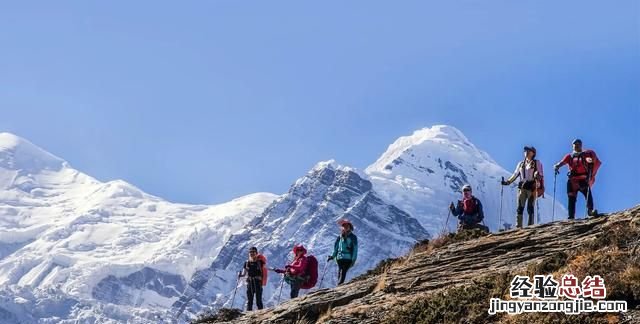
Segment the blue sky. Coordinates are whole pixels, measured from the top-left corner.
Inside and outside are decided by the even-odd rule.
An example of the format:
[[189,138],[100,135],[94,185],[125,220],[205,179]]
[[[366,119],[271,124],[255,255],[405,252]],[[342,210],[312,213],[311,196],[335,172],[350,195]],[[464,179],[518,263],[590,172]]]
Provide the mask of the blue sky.
[[[520,157],[522,144],[536,145],[547,168],[569,150],[572,138],[579,137],[605,161],[594,192],[601,210],[614,210],[638,204],[640,96],[640,2],[619,0],[614,4],[598,1],[459,1],[455,2],[406,1],[398,2],[378,1],[206,1],[183,3],[160,1],[56,2],[27,3],[14,1],[4,4],[0,14],[0,128],[26,138],[71,162],[73,166],[102,180],[122,178],[151,193],[176,202],[217,203],[257,191],[283,192],[319,160],[333,159],[362,169],[374,161],[393,140],[418,128],[443,123],[457,127],[510,171]],[[566,202],[561,177],[558,198]]]

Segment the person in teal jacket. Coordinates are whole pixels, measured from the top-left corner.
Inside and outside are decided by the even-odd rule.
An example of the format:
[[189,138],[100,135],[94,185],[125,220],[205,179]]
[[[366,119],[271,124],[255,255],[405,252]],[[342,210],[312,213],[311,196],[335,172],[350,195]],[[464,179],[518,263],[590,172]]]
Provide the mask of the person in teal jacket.
[[341,226],[341,234],[336,239],[334,245],[334,250],[332,255],[328,257],[327,261],[336,260],[339,270],[339,280],[338,285],[344,283],[347,272],[355,263],[357,258],[358,246],[357,236],[353,232],[354,227],[351,222],[344,220],[340,222]]

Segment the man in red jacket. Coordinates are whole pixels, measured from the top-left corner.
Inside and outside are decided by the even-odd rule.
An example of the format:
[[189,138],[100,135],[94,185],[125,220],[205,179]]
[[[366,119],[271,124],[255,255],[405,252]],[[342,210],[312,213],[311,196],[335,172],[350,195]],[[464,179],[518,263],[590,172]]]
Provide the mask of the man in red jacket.
[[274,269],[278,273],[284,273],[285,275],[284,279],[291,287],[290,298],[296,298],[298,295],[302,284],[308,280],[308,278],[305,271],[307,266],[306,249],[301,245],[297,245],[293,247],[293,252],[295,256],[291,264],[287,265],[284,270],[280,269]]
[[575,213],[577,197],[577,193],[580,192],[584,195],[587,201],[588,216],[597,216],[597,210],[594,209],[594,202],[591,188],[594,184],[596,175],[601,163],[596,154],[593,150],[582,150],[582,142],[579,138],[573,141],[573,152],[567,155],[559,162],[554,167],[556,175],[559,173],[559,168],[566,164],[569,169],[567,185],[569,219],[575,219]]

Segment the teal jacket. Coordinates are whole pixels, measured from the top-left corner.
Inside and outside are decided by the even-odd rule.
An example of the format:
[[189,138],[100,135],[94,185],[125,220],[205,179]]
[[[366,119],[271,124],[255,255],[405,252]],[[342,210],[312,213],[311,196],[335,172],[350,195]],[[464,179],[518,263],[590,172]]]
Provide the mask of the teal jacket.
[[350,260],[354,264],[357,258],[358,246],[357,236],[351,232],[345,237],[339,235],[336,239],[334,245],[334,250],[332,256],[335,260]]

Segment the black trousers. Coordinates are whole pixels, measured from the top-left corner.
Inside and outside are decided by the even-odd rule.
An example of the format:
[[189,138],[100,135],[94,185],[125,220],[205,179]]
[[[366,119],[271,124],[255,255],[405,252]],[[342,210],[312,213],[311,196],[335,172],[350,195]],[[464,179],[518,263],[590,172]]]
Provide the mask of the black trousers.
[[247,278],[247,310],[250,311],[253,309],[253,300],[255,295],[256,305],[259,310],[263,309],[262,294],[262,281],[260,277],[256,278]]
[[347,272],[351,266],[352,262],[351,260],[345,259],[338,259],[337,261],[339,272],[338,271],[339,278],[338,285],[339,285],[345,282]]
[[570,178],[567,182],[568,205],[568,209],[569,219],[574,219],[576,210],[577,194],[579,191],[586,198],[587,202],[587,206],[588,212],[592,211],[594,207],[593,196],[586,179],[572,179]]
[[298,297],[300,289],[301,283],[301,281],[295,280],[290,284],[291,289],[290,294],[290,298],[292,299]]

